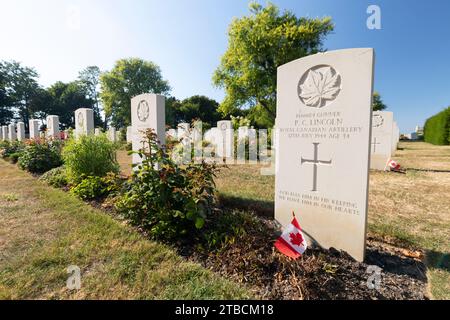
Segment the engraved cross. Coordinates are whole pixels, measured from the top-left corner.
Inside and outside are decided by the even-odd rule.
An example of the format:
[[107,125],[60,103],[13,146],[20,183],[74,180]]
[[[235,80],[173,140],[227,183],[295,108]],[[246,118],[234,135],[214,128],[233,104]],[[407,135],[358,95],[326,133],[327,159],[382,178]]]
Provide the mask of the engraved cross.
[[318,153],[318,148],[320,143],[313,143],[314,147],[314,159],[307,159],[301,158],[301,163],[302,165],[306,163],[308,164],[312,164],[313,166],[313,190],[311,191],[317,191],[317,176],[318,166],[320,165],[331,166],[332,162],[332,160],[327,161],[321,160],[319,160]]
[[374,141],[372,144],[373,146],[373,153],[376,153],[376,146],[382,144],[378,142],[377,144],[377,139],[375,136]]

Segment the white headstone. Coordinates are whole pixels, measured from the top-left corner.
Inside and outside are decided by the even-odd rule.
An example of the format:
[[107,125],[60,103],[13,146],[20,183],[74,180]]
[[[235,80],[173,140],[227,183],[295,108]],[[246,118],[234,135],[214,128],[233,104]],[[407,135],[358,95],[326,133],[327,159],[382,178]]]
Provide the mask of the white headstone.
[[39,137],[39,120],[37,120],[31,119],[33,120],[29,120],[29,131],[30,133],[29,138],[32,139],[38,139]]
[[177,139],[178,134],[176,129],[169,129],[166,134],[166,135],[172,139]]
[[233,128],[232,121],[224,120],[226,121],[221,121],[217,122],[217,127],[222,137],[222,142],[217,141],[217,156],[221,158],[226,158],[228,163],[232,162],[232,158],[234,161],[234,132]]
[[[154,94],[143,94],[133,98],[131,101],[132,137],[133,135],[132,143],[133,147],[133,151],[137,151],[147,147],[143,141],[143,133],[148,129],[153,129],[157,135],[159,141],[161,145],[165,145],[165,96]],[[133,154],[133,164],[139,164],[142,160],[137,154]]]
[[78,137],[82,135],[90,135],[94,133],[94,113],[92,109],[84,108],[80,108],[75,111],[75,136]]
[[22,122],[18,122],[17,125],[17,139],[18,141],[22,141],[26,140],[25,133],[25,124]]
[[49,115],[51,116],[47,116],[47,138],[59,139],[60,135],[59,126],[59,117],[57,116]]
[[12,142],[17,140],[16,128],[15,124],[10,124],[8,127],[8,131],[9,137],[8,135],[8,140]]
[[132,126],[128,126],[127,128],[126,139],[127,143],[132,143]]
[[378,170],[383,170],[386,168],[387,164],[391,157],[393,148],[392,146],[393,124],[393,112],[377,111],[378,112],[373,112],[372,127],[371,155],[371,169]]
[[333,247],[347,252],[358,261],[363,261],[365,253],[368,198],[368,182],[370,145],[371,101],[372,97],[374,52],[371,48],[332,51],[318,54],[293,61],[278,68],[277,111],[277,127],[279,134],[276,149],[276,176],[275,217],[285,228],[292,220],[293,210],[310,243],[313,242],[325,248]]
[[108,137],[111,142],[117,142],[116,128],[114,127],[110,127],[108,131]]
[[101,129],[99,128],[95,128],[94,130],[94,134],[95,136],[99,136],[101,133]]

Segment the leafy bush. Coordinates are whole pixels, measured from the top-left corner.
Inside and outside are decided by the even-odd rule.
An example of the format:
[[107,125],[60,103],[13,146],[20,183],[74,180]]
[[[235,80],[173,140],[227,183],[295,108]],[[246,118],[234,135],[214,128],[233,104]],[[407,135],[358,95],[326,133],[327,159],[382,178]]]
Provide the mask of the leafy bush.
[[93,176],[89,176],[89,177],[82,179],[80,183],[75,186],[71,189],[71,192],[79,197],[84,200],[89,200],[96,199],[100,198],[106,194],[106,184],[102,178],[102,177]]
[[432,117],[427,120],[424,129],[424,138],[426,142],[436,145],[450,145],[450,107]]
[[5,159],[9,158],[13,155],[15,154],[14,158],[15,157],[20,156],[20,155],[24,148],[24,144],[22,142],[16,141],[12,142],[8,141],[3,141],[0,147],[0,156]]
[[81,182],[71,188],[71,192],[79,197],[84,200],[90,200],[103,198],[107,196],[114,195],[118,194],[120,191],[124,182],[124,178],[117,174],[113,173],[109,173],[104,177],[99,177],[93,176],[87,177],[82,179]]
[[65,168],[63,167],[59,167],[51,170],[42,175],[38,180],[43,181],[52,186],[56,188],[61,188],[67,186],[68,184]]
[[62,160],[60,150],[60,143],[57,141],[37,140],[29,141],[18,160],[19,167],[24,170],[28,171],[32,173],[44,173],[54,168],[56,168],[62,165]]
[[[201,165],[189,164],[185,166],[178,166],[170,157],[166,151],[158,145],[156,134],[150,130],[146,132],[146,141],[150,149],[146,151],[142,150],[137,152],[143,159],[142,164],[136,167],[131,179],[124,186],[124,191],[118,198],[116,205],[117,210],[134,224],[146,229],[155,237],[166,239],[175,239],[194,235],[196,231],[204,227],[207,217],[211,212],[216,188],[213,180],[217,168],[212,164],[202,163]],[[159,170],[154,167],[159,166]]]
[[116,159],[116,148],[114,144],[108,140],[105,134],[97,136],[93,135],[86,136],[82,136],[78,139],[69,139],[63,151],[63,157],[65,164],[69,181],[77,185],[84,177],[104,177],[110,172],[119,173],[119,166]]
[[18,153],[14,153],[9,156],[9,159],[10,163],[15,164],[19,161],[18,160],[22,154],[21,152],[16,152]]

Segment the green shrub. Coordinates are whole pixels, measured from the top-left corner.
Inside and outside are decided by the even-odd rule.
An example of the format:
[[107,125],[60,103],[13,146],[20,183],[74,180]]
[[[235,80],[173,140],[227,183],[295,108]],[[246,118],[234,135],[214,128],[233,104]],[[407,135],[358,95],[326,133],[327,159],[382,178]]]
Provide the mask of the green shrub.
[[19,167],[23,170],[28,171],[32,173],[44,173],[54,168],[56,168],[62,165],[62,160],[60,152],[60,143],[56,141],[39,140],[33,141],[29,141],[18,160]]
[[[216,188],[213,180],[216,170],[215,165],[204,163],[200,165],[190,164],[183,166],[178,166],[170,157],[166,150],[158,146],[156,134],[150,130],[146,132],[146,138],[150,151],[141,150],[137,152],[143,159],[142,164],[136,167],[131,179],[125,183],[123,192],[118,198],[116,205],[117,210],[134,224],[145,228],[154,237],[166,239],[176,239],[195,235],[196,231],[204,227],[207,217],[211,212]],[[159,165],[159,170],[155,169],[155,165]]]
[[22,152],[17,152],[12,154],[8,157],[10,162],[10,163],[15,164],[19,161],[18,160],[22,154]]
[[68,184],[65,168],[63,167],[59,167],[51,170],[42,175],[39,179],[41,181],[45,182],[51,186],[55,187],[56,188],[61,188],[67,186]]
[[114,144],[108,140],[105,134],[97,136],[93,135],[83,136],[77,139],[69,139],[63,151],[63,157],[69,180],[72,184],[77,184],[81,181],[83,177],[104,177],[110,172],[119,173],[119,166],[116,159],[116,148]]
[[71,192],[79,197],[84,200],[88,200],[97,199],[103,197],[107,192],[106,188],[107,186],[102,177],[94,176],[89,176],[89,177],[82,179],[80,183],[75,186],[71,188]]
[[12,142],[8,141],[3,141],[0,148],[0,156],[5,159],[9,159],[12,155],[16,155],[13,157],[16,157],[21,154],[25,147],[25,146],[22,142],[16,141]]
[[428,119],[425,124],[424,131],[424,141],[436,145],[450,145],[450,107],[449,107],[436,115]]

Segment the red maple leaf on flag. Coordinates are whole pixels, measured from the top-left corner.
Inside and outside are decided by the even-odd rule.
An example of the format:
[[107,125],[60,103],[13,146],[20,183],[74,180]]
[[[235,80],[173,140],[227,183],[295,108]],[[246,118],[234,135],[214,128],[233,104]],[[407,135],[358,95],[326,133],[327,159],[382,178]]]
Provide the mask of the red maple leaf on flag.
[[290,240],[290,242],[294,245],[301,246],[301,245],[303,242],[303,238],[301,234],[299,233],[290,233],[291,242]]

